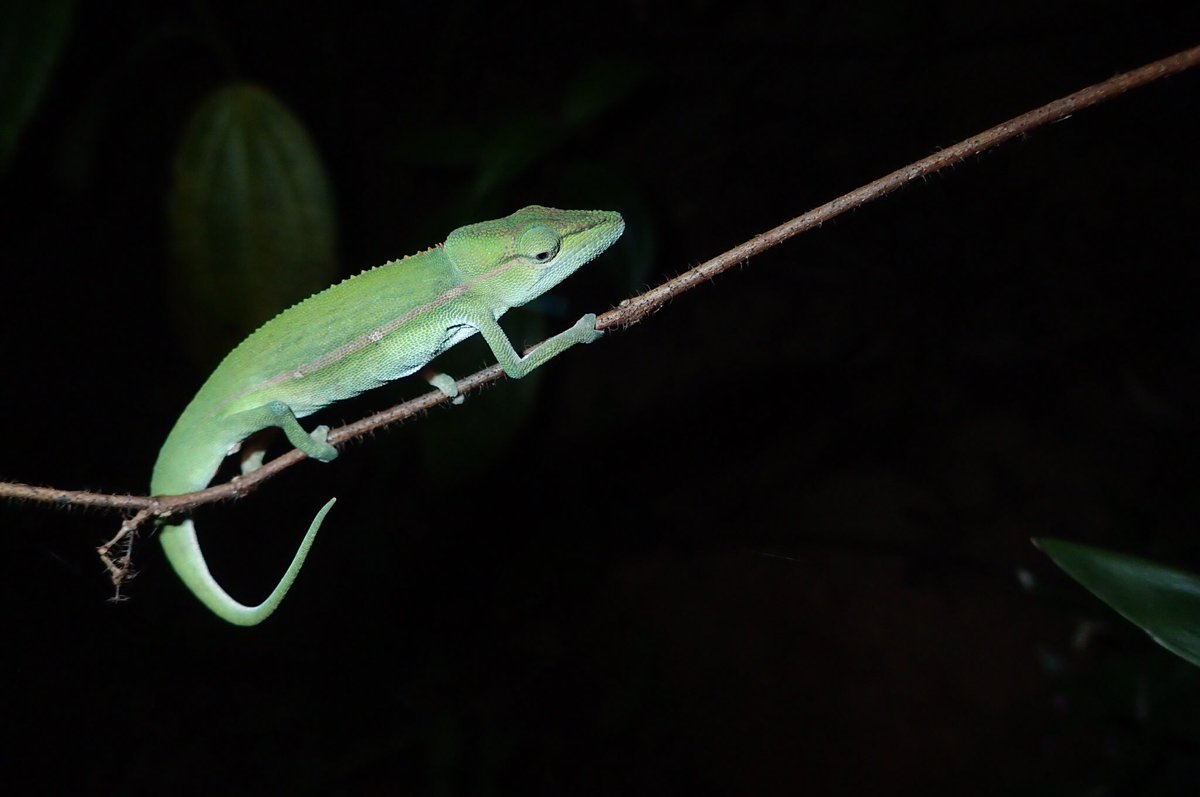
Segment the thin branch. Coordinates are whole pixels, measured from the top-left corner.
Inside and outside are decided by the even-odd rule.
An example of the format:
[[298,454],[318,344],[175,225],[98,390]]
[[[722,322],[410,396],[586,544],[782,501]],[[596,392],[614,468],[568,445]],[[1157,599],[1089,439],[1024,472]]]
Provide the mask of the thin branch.
[[[1014,118],[880,178],[755,237],[638,296],[628,299],[597,318],[597,329],[625,328],[638,322],[674,298],[742,262],[785,241],[948,166],[984,152],[1017,137],[1146,84],[1200,64],[1200,45],[1089,87]],[[249,475],[187,495],[152,497],[106,494],[38,487],[17,483],[0,482],[0,497],[56,504],[139,510],[101,550],[116,584],[128,573],[128,554],[113,561],[107,553],[148,518],[184,512],[203,504],[243,496],[284,470],[307,458],[299,450],[290,450]],[[328,441],[336,446],[420,414],[448,400],[440,391],[434,391],[329,432]],[[494,365],[457,381],[460,395],[476,392],[503,376],[500,366]]]

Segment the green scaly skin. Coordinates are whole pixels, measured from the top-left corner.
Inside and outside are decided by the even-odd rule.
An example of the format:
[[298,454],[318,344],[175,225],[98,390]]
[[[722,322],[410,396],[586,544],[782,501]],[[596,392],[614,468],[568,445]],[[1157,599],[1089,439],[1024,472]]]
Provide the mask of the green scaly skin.
[[[464,226],[453,231],[442,245],[354,276],[286,310],[253,333],[223,360],[181,415],[161,449],[151,480],[152,495],[185,494],[207,487],[225,456],[239,451],[245,438],[268,427],[279,427],[294,446],[316,460],[330,462],[339,452],[326,442],[327,426],[307,433],[297,421],[330,404],[413,373],[449,347],[479,332],[509,377],[520,378],[571,346],[599,338],[592,313],[521,358],[497,322],[501,314],[546,292],[611,245],[624,231],[623,217],[611,211],[567,211],[531,205],[501,219]],[[298,574],[320,525],[335,501],[331,499],[315,516],[285,574],[268,597],[255,607],[242,604],[225,592],[208,569],[191,519],[162,527],[160,537],[166,556],[187,587],[216,615],[235,625],[257,625],[276,610]],[[457,395],[453,381],[442,375],[430,381],[449,396]],[[242,457],[246,473],[262,464],[261,450]]]

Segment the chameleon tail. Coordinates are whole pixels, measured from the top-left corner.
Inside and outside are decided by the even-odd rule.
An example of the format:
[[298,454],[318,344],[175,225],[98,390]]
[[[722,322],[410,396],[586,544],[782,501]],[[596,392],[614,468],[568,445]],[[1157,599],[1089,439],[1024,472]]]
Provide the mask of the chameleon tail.
[[320,525],[337,499],[331,499],[315,516],[288,568],[270,595],[257,606],[243,605],[227,593],[212,576],[206,564],[192,520],[186,520],[177,525],[165,526],[161,529],[160,538],[166,557],[176,572],[195,596],[216,615],[230,623],[241,626],[258,625],[275,611],[289,590],[305,560]]

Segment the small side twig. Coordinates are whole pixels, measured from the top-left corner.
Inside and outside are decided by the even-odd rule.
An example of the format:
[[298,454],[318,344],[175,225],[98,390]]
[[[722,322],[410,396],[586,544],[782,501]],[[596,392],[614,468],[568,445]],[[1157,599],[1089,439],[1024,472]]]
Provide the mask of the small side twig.
[[[134,576],[132,569],[132,557],[133,547],[139,527],[154,515],[153,510],[147,506],[123,523],[115,536],[97,548],[97,552],[109,575],[114,588],[113,601],[121,600],[120,590],[124,582]],[[121,554],[114,559],[110,554],[113,548],[121,543]]]

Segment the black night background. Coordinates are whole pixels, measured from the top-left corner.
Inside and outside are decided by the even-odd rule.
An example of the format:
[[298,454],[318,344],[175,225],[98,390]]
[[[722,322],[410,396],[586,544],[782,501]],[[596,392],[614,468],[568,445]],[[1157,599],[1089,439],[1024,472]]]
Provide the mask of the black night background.
[[[152,537],[141,539],[119,604],[93,550],[121,523],[117,513],[1,502],[0,788],[11,794],[327,795],[896,794],[1195,795],[1200,789],[1200,671],[1171,655],[1057,569],[1029,538],[1059,536],[1200,570],[1200,197],[1200,71],[1153,83],[950,169],[779,247],[673,301],[645,322],[559,356],[529,379],[499,385],[347,447],[335,464],[302,463],[241,502],[206,506],[195,514],[210,565],[233,594],[254,603],[276,582],[310,518],[329,495],[339,497],[290,596],[262,627],[235,629],[210,616],[179,584]],[[143,495],[161,440],[220,355],[225,328],[180,287],[171,218],[174,166],[190,117],[211,93],[234,83],[258,86],[284,105],[312,139],[330,186],[331,274],[302,293],[441,241],[452,228],[532,204],[622,211],[625,237],[537,307],[504,317],[517,343],[531,343],[893,169],[1074,90],[1200,43],[1197,3],[1059,2],[782,3],[390,4],[151,3],[75,3],[59,49],[33,36],[29,15],[8,11],[0,39],[0,91],[24,90],[16,63],[41,47],[54,64],[0,176],[0,267],[3,279],[0,480]],[[429,389],[408,379],[329,408],[304,424],[349,422]],[[493,361],[475,338],[442,363],[459,377]]]

